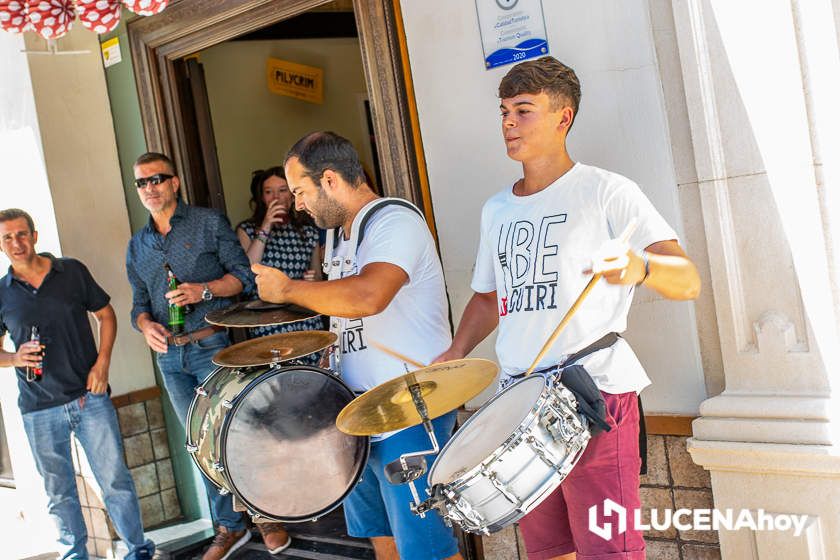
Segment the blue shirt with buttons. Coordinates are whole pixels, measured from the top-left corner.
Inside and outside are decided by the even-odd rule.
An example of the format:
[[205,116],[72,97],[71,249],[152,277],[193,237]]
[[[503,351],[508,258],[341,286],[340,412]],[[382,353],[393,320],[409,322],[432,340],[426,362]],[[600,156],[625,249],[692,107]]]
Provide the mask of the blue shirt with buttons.
[[[209,282],[230,274],[241,281],[245,295],[253,292],[255,284],[248,259],[227,218],[216,210],[188,205],[180,200],[170,221],[171,229],[165,237],[158,232],[151,217],[146,225],[131,238],[127,249],[126,264],[128,278],[133,290],[133,303],[131,313],[131,324],[137,329],[137,317],[144,312],[149,313],[155,321],[168,328],[168,301],[164,296],[169,290],[164,264],[169,264],[178,281],[199,284]],[[185,328],[188,333],[209,326],[204,318],[208,312],[228,307],[234,303],[233,298],[215,297],[209,301],[201,301],[193,305],[195,310],[185,315]]]
[[16,368],[20,393],[18,403],[22,414],[66,404],[84,395],[88,375],[98,356],[88,314],[102,309],[110,302],[110,297],[96,282],[84,264],[72,258],[57,258],[48,253],[43,253],[51,262],[51,268],[38,289],[14,276],[11,266],[7,275],[0,279],[0,335],[10,334],[13,342],[18,347],[29,340],[32,326],[38,326],[41,342],[45,347],[43,361],[43,376],[41,382],[26,382],[25,368]]

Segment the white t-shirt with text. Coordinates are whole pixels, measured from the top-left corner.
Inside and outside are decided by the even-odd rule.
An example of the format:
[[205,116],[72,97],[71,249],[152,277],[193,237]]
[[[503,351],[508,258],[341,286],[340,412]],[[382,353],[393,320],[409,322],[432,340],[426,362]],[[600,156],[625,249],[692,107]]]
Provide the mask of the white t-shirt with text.
[[[497,292],[499,327],[496,350],[503,373],[502,388],[510,381],[509,377],[526,370],[592,276],[583,272],[590,267],[592,257],[605,241],[619,236],[634,218],[638,224],[628,244],[638,253],[655,242],[677,238],[676,234],[660,215],[634,182],[620,175],[577,162],[568,172],[540,192],[526,196],[517,196],[508,188],[489,199],[482,209],[480,244],[471,287],[477,293]],[[634,289],[630,286],[612,285],[601,279],[595,286],[565,329],[537,367],[542,368],[558,364],[568,355],[584,348],[610,332],[624,332]],[[627,341],[621,338],[613,346],[589,355],[578,362],[586,368],[600,390],[615,394],[641,390],[651,382]]]
[[[408,371],[405,363],[371,346],[368,341],[373,340],[415,361],[426,364],[449,347],[451,341],[445,288],[442,269],[432,236],[424,219],[411,209],[396,205],[380,208],[368,222],[363,240],[357,251],[355,275],[370,263],[388,263],[400,267],[409,278],[383,312],[372,316],[355,319],[332,318],[341,322],[341,377],[356,392],[366,391]],[[342,237],[334,255],[344,258],[350,245]]]

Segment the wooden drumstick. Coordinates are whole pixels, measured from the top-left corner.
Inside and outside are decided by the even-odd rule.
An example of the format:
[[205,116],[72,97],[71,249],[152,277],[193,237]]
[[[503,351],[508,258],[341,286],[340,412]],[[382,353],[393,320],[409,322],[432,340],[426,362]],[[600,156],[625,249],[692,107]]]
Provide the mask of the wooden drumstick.
[[[603,275],[602,273],[595,273],[579,295],[553,332],[549,337],[533,362],[523,376],[527,376],[531,374],[549,350],[561,333],[566,327],[583,302]],[[627,226],[620,236],[621,241],[626,244],[629,240],[636,228],[637,222],[634,217]]]
[[385,353],[393,357],[405,362],[418,368],[423,368],[427,367],[427,366],[395,351],[373,340],[368,339],[368,343],[372,346]]

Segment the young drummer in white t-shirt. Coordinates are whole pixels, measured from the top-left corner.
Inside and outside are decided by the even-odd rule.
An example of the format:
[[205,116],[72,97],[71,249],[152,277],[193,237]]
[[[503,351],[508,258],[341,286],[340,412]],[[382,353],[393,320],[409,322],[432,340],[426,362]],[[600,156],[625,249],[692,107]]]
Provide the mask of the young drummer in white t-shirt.
[[[611,332],[623,332],[635,285],[643,284],[670,299],[695,299],[701,288],[697,270],[678,243],[676,235],[633,181],[614,173],[573,161],[566,149],[566,138],[577,114],[581,87],[573,70],[549,56],[515,65],[499,84],[502,129],[508,156],[522,163],[523,177],[490,199],[482,210],[480,243],[472,285],[474,293],[465,310],[451,347],[435,361],[464,358],[499,325],[496,352],[503,371],[503,388],[527,369],[559,322],[589,280],[593,269],[605,274],[537,368],[552,367]],[[625,340],[619,337],[615,343],[580,360],[605,399],[607,422],[612,429],[594,436],[577,465],[556,492],[520,521],[529,559],[644,559],[644,541],[641,532],[631,527],[621,535],[614,531],[609,542],[588,530],[588,509],[596,504],[600,513],[606,497],[631,510],[639,507],[639,413],[636,395],[650,382],[637,358]],[[616,240],[627,229],[634,231],[625,245]]]

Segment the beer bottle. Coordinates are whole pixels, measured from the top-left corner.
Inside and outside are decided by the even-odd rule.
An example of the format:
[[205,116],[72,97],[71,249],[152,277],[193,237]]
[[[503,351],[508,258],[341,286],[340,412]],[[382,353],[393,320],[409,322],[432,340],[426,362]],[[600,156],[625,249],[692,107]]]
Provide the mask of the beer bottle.
[[[185,333],[185,316],[186,312],[184,307],[170,302],[168,306],[169,324],[170,331],[175,335],[179,335]],[[164,263],[164,268],[167,274],[168,291],[174,290],[178,287],[179,283],[168,263]]]
[[[43,361],[34,366],[27,366],[26,371],[26,380],[29,382],[41,382],[43,377]],[[31,332],[30,341],[32,341],[40,343],[40,338],[39,331],[37,326],[31,326]],[[40,357],[43,357],[42,352]]]

